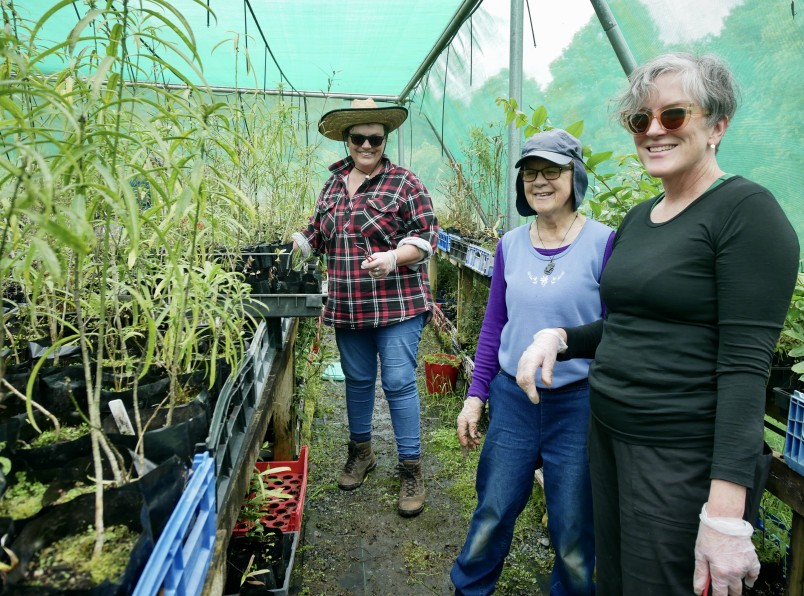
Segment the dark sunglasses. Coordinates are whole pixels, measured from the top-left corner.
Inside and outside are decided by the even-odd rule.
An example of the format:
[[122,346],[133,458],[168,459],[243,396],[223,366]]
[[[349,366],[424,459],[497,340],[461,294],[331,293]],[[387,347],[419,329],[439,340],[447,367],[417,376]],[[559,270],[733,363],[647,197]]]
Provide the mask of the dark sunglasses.
[[655,112],[651,111],[637,112],[623,115],[622,120],[622,125],[634,135],[641,135],[646,133],[650,126],[652,120],[657,119],[662,127],[667,131],[674,131],[679,130],[685,126],[693,114],[708,115],[706,111],[698,109],[691,103],[686,106],[675,106],[664,108],[657,116]]
[[356,146],[361,147],[365,143],[366,139],[372,147],[378,147],[382,144],[385,139],[385,135],[371,135],[353,134],[351,133],[348,135],[351,142]]

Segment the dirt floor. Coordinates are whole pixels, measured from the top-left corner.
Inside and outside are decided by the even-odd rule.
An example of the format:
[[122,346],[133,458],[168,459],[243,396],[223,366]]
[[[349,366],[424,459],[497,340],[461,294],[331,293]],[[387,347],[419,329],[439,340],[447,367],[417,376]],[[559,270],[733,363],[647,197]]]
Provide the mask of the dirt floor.
[[[473,484],[478,455],[462,452],[455,436],[454,421],[463,396],[428,397],[422,389],[422,428],[425,480],[428,492],[425,510],[416,518],[404,519],[397,514],[398,479],[395,470],[397,460],[388,407],[378,382],[374,417],[373,444],[378,456],[378,465],[361,487],[353,491],[341,491],[336,485],[337,476],[346,458],[348,437],[343,382],[325,381],[316,404],[309,449],[309,473],[300,544],[293,570],[290,593],[302,595],[406,595],[453,594],[448,572],[462,545],[475,499]],[[540,520],[544,510],[539,501],[536,488],[532,511],[523,513],[497,594],[548,594],[548,576],[553,554]],[[442,351],[435,332],[429,326],[425,329],[419,355]],[[337,359],[331,334],[325,333],[323,341]],[[424,387],[424,366],[420,363],[420,387]]]

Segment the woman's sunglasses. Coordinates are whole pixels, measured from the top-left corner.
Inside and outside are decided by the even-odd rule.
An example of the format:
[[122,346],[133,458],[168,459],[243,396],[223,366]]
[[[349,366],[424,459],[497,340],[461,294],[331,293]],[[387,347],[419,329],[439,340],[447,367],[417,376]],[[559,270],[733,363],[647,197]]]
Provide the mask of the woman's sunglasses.
[[686,106],[675,106],[664,108],[657,116],[655,112],[651,111],[637,112],[629,114],[623,115],[622,120],[622,125],[634,135],[641,135],[646,133],[650,126],[652,120],[657,119],[662,127],[667,131],[674,131],[679,130],[687,124],[691,116],[695,113],[706,116],[708,112],[701,110],[696,112],[695,105],[691,103]]
[[350,133],[349,136],[351,143],[360,148],[365,143],[366,139],[372,147],[379,147],[383,142],[385,140],[385,136],[381,135],[370,135],[354,134]]

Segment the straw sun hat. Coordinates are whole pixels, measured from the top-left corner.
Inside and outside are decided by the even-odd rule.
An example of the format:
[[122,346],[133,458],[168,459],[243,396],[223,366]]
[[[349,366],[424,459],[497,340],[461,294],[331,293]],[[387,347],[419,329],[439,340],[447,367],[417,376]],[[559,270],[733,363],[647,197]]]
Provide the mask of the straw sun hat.
[[390,132],[398,128],[406,120],[408,113],[407,109],[399,106],[387,107],[378,107],[373,98],[353,99],[350,108],[338,109],[327,112],[319,121],[319,132],[327,138],[338,141],[343,141],[345,132],[353,126],[360,124],[379,124],[384,125],[386,132]]

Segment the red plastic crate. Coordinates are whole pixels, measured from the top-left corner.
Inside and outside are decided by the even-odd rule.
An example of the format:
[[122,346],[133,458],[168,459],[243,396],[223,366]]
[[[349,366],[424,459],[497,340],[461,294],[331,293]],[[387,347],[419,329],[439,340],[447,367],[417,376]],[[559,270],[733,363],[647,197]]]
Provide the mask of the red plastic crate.
[[[255,470],[262,472],[269,468],[282,468],[286,467],[291,469],[270,476],[266,483],[268,488],[281,488],[285,494],[291,494],[290,498],[270,498],[263,508],[267,514],[259,521],[265,528],[277,528],[285,532],[296,532],[300,531],[308,473],[308,455],[307,446],[303,445],[300,450],[299,459],[295,461],[285,461],[255,462],[254,466]],[[231,534],[236,535],[245,535],[250,529],[247,521],[238,519]]]

